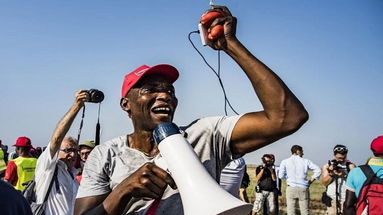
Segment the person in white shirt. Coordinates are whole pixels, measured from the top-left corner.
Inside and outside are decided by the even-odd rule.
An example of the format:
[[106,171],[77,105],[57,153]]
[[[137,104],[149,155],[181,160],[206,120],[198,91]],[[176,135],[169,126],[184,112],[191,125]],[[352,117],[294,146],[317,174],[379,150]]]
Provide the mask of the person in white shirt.
[[[38,159],[35,174],[37,203],[42,203],[46,194],[51,181],[54,180],[53,185],[48,197],[44,215],[72,215],[76,196],[79,185],[76,179],[77,171],[74,167],[77,158],[78,150],[78,144],[77,140],[71,137],[65,137],[71,125],[79,110],[84,106],[84,102],[89,101],[89,95],[86,90],[79,90],[76,94],[74,103],[69,110],[61,120],[54,131],[48,146]],[[57,165],[57,178],[53,179],[53,178],[56,167]]]
[[[292,156],[286,159],[281,162],[278,177],[282,179],[286,179],[287,186],[286,191],[287,213],[289,215],[295,215],[295,202],[299,199],[299,206],[301,215],[309,215],[309,186],[316,180],[318,180],[321,174],[321,170],[319,166],[318,166],[308,159],[302,158],[303,154],[303,149],[300,145],[295,145],[291,147]],[[308,181],[307,176],[308,170],[313,170],[313,176]]]

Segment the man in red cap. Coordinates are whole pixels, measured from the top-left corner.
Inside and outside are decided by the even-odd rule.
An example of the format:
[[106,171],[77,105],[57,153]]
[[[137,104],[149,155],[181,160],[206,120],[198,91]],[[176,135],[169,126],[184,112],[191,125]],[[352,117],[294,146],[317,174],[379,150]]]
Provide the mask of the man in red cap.
[[[120,103],[121,107],[131,119],[133,124],[133,132],[116,138],[97,146],[89,156],[83,172],[83,178],[77,196],[74,214],[156,214],[179,215],[184,214],[181,199],[175,183],[169,173],[154,164],[155,159],[159,157],[159,149],[153,138],[152,133],[156,126],[164,122],[172,122],[178,102],[173,85],[179,74],[175,67],[164,64],[153,66],[142,66],[125,76]],[[211,176],[219,182],[219,176],[222,169],[233,159],[260,148],[292,133],[299,129],[308,118],[308,114],[303,106],[277,75],[255,57],[240,43],[235,34],[236,20],[226,7],[215,6],[213,9],[222,13],[222,17],[216,19],[216,24],[222,24],[224,32],[218,39],[213,41],[210,45],[214,50],[222,50],[238,63],[248,77],[265,110],[230,117],[222,116],[198,119],[188,126],[183,128],[185,136]]]
[[[368,160],[367,165],[363,165],[359,167],[352,169],[349,174],[347,178],[346,185],[346,197],[344,205],[344,215],[359,214],[383,214],[383,206],[382,202],[383,198],[383,136],[379,136],[372,141],[370,146],[372,153],[373,151],[374,156]],[[378,192],[374,192],[374,189],[378,189]],[[373,192],[373,195],[371,195],[367,192]]]
[[16,147],[16,152],[18,156],[16,159],[9,161],[7,167],[5,175],[4,180],[13,185],[15,189],[22,191],[25,189],[24,183],[32,180],[35,173],[37,159],[32,156],[29,152],[32,147],[31,140],[27,137],[19,137],[14,145],[12,145]]

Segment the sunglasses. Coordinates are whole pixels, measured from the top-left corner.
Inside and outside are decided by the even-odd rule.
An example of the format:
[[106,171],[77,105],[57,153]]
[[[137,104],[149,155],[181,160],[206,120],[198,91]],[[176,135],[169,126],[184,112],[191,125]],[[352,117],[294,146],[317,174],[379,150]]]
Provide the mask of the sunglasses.
[[60,151],[62,151],[67,154],[72,153],[72,152],[75,153],[78,151],[76,148],[68,148],[64,149],[60,149]]
[[343,153],[344,154],[348,152],[348,151],[347,147],[336,147],[336,149],[335,147],[333,151],[336,153]]

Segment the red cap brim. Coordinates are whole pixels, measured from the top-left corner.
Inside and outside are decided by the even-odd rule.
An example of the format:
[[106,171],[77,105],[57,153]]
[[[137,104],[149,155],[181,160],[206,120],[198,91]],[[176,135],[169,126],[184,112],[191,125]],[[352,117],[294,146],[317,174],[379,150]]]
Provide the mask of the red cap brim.
[[178,70],[174,67],[170,65],[166,64],[161,64],[150,67],[144,64],[132,72],[126,75],[122,86],[122,97],[125,97],[132,87],[140,80],[144,77],[148,75],[158,74],[159,75],[166,77],[172,83],[173,83],[178,79],[179,75],[179,74]]

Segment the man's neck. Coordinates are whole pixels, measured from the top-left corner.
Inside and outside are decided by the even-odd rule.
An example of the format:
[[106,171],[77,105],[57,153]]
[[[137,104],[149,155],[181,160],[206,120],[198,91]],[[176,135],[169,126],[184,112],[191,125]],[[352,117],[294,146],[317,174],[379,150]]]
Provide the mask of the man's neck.
[[128,147],[136,149],[142,152],[151,157],[157,155],[159,151],[157,145],[154,141],[153,136],[151,131],[138,131],[140,132],[135,132],[132,134],[128,135]]
[[29,158],[32,156],[28,153],[20,153],[20,155],[18,156],[25,158]]

